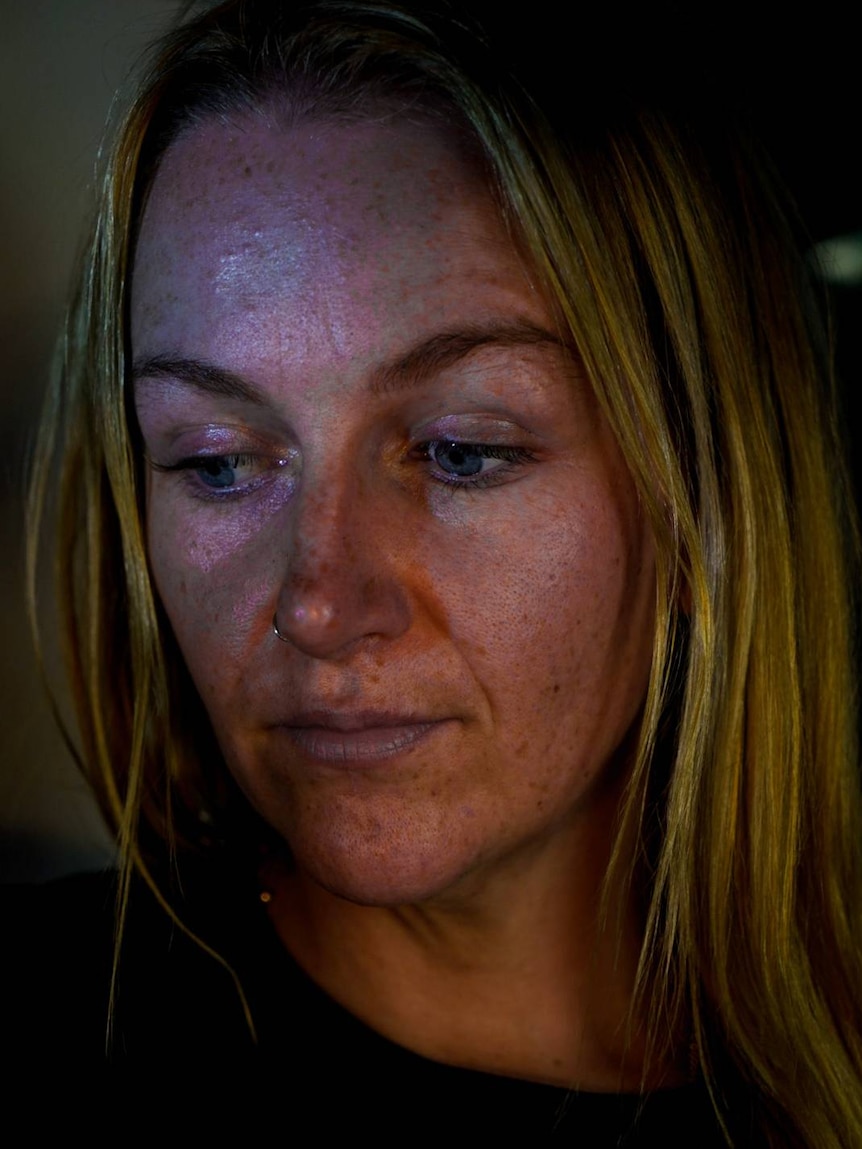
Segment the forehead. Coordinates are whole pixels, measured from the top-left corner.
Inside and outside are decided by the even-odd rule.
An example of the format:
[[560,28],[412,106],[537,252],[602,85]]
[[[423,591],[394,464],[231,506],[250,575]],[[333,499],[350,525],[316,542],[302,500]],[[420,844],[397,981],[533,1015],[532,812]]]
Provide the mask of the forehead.
[[337,222],[343,245],[362,243],[400,225],[398,206],[406,210],[421,205],[427,215],[427,230],[433,230],[436,207],[455,190],[475,189],[482,184],[477,165],[469,162],[458,137],[428,123],[416,124],[388,117],[353,123],[307,120],[285,128],[263,113],[233,118],[227,122],[211,119],[187,129],[170,146],[161,160],[144,217],[156,217],[163,226],[180,221],[185,229],[215,224],[244,227],[250,240],[257,224],[276,218],[300,232],[308,223]]
[[326,317],[327,339],[337,347],[349,318],[351,348],[355,355],[357,333],[378,326],[397,296],[428,308],[445,297],[447,285],[461,294],[473,284],[494,284],[505,293],[508,280],[524,287],[525,268],[502,221],[478,164],[469,157],[457,134],[445,132],[438,126],[386,119],[350,124],[308,122],[282,129],[258,115],[226,123],[209,121],[186,132],[167,150],[150,191],[136,251],[132,297],[133,340],[147,339],[157,329],[161,342],[177,343],[212,334],[214,324],[227,332],[239,323],[264,321],[271,300],[289,295],[294,315]]

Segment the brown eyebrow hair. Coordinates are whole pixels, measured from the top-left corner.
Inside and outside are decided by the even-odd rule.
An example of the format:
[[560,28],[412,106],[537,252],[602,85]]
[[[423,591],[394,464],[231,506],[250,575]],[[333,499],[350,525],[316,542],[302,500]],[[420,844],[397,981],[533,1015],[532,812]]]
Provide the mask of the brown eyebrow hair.
[[[369,386],[370,394],[385,394],[420,385],[483,346],[524,346],[548,344],[570,353],[573,349],[554,333],[527,320],[468,325],[454,330],[437,333],[374,371]],[[158,355],[134,362],[131,373],[133,383],[144,378],[169,378],[185,382],[203,392],[263,406],[267,403],[267,396],[259,387],[234,372],[199,359],[167,355]]]
[[132,367],[131,376],[133,384],[144,378],[167,378],[182,381],[207,394],[235,399],[261,406],[267,403],[266,395],[257,387],[233,372],[198,359],[165,355],[158,355],[135,362]]
[[455,330],[438,333],[377,370],[369,388],[372,393],[387,393],[418,385],[482,347],[490,345],[511,346],[550,344],[568,352],[571,350],[561,338],[550,331],[526,320],[469,325]]

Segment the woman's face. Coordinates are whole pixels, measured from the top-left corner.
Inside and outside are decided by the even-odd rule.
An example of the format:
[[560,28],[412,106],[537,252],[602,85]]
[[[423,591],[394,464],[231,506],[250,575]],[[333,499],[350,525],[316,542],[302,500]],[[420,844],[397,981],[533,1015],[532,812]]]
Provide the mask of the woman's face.
[[435,897],[527,857],[542,857],[582,833],[616,754],[637,717],[647,684],[653,633],[654,567],[651,541],[630,477],[581,367],[511,240],[477,169],[440,129],[391,120],[352,125],[309,123],[287,130],[252,119],[195,127],[166,152],[146,209],[133,272],[132,327],[137,411],[150,462],[147,499],[150,558],[159,594],[233,775],[258,811],[289,843],[302,873],[336,893],[363,903],[396,904]]

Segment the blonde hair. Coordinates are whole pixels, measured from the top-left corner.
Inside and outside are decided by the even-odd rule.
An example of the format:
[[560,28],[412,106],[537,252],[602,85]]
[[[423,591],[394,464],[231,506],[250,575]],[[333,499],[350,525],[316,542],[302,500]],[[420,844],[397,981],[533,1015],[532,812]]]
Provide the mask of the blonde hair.
[[752,1088],[760,1133],[770,1144],[849,1148],[862,1138],[860,798],[854,645],[857,544],[832,384],[806,294],[804,271],[772,174],[741,126],[709,107],[682,111],[665,97],[582,100],[570,84],[556,90],[543,45],[532,74],[521,31],[488,47],[464,7],[322,0],[307,5],[231,0],[181,25],[163,43],[105,162],[99,211],[66,334],[62,369],[48,405],[32,485],[34,516],[31,571],[36,569],[39,522],[54,489],[62,628],[78,717],[82,764],[120,841],[125,878],[185,844],[207,852],[260,832],[227,774],[150,583],[145,542],[140,448],[128,390],[127,293],[137,220],[164,147],[197,120],[280,102],[286,115],[360,118],[381,101],[405,115],[442,116],[475,140],[514,238],[525,247],[584,360],[628,464],[655,536],[658,559],[656,642],[640,741],[624,804],[611,874],[645,889],[645,929],[638,985],[658,1058],[686,1033],[729,1131],[731,1082]]

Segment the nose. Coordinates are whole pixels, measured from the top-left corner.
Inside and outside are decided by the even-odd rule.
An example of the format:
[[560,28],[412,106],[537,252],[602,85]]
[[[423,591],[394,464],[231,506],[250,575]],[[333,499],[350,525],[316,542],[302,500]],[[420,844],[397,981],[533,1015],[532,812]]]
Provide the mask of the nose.
[[357,646],[398,638],[410,624],[410,603],[403,572],[404,538],[399,533],[398,509],[387,510],[384,499],[374,499],[354,480],[347,479],[335,490],[330,476],[326,493],[315,492],[302,485],[291,508],[285,575],[277,599],[273,622],[276,636],[305,654],[317,659],[336,659],[356,650]]

